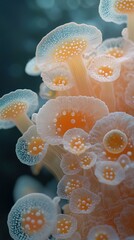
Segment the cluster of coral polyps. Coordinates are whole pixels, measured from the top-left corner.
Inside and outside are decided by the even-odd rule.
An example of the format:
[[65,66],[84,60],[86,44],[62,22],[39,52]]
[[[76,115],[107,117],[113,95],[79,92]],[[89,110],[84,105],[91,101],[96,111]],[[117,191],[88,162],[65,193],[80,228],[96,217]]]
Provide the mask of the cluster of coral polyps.
[[[37,95],[30,90],[18,90],[6,95],[0,99],[0,122],[1,128],[9,128],[15,124],[23,134],[19,139],[16,145],[16,153],[20,161],[32,167],[36,173],[44,166],[54,173],[59,181],[57,188],[57,197],[52,200],[44,194],[29,194],[19,199],[10,211],[8,218],[8,226],[11,237],[15,240],[45,240],[49,239],[88,240],[123,240],[134,239],[134,113],[134,45],[131,32],[130,21],[129,28],[123,32],[123,37],[105,40],[102,44],[102,34],[96,27],[90,25],[71,23],[60,26],[43,38],[37,47],[36,57],[29,62],[26,67],[26,73],[33,75],[41,75],[43,82],[40,87],[40,96],[49,99],[40,109],[38,113],[34,113],[38,105]],[[100,12],[103,18],[109,17],[109,21],[115,18],[116,22],[127,17],[119,12],[127,6],[127,13],[131,10],[129,18],[133,19],[134,1],[111,1],[101,0],[100,5]],[[61,210],[59,205],[60,199],[65,199],[66,203]],[[28,118],[32,114],[32,121]]]

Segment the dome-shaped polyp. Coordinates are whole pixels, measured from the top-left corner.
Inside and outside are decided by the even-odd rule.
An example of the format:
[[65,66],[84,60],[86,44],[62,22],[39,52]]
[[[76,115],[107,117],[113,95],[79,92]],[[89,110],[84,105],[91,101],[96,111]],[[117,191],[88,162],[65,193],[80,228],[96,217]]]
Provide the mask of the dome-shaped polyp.
[[34,165],[38,163],[43,159],[47,152],[48,146],[48,144],[43,140],[41,138],[38,134],[36,128],[35,124],[34,126],[29,127],[28,129],[23,135],[23,136],[18,139],[16,146],[16,153],[19,160],[23,163],[30,166]]
[[89,150],[87,151],[83,154],[80,155],[78,159],[80,167],[85,170],[89,170],[91,168],[95,165],[97,159],[97,155],[93,152]]
[[17,239],[24,240],[37,240],[35,239],[41,240],[48,237],[52,232],[53,231],[57,216],[56,208],[53,202],[49,197],[44,194],[34,193],[25,196],[17,201],[11,209],[8,216],[8,224],[9,232],[11,236],[14,240],[19,240]]
[[36,62],[36,58],[35,57],[28,61],[27,65],[26,63],[25,71],[26,73],[31,76],[36,76],[40,75],[40,69],[37,67]]
[[130,167],[131,163],[130,165],[131,162],[130,159],[127,155],[123,154],[118,158],[117,162],[119,162],[123,169],[124,168],[126,170]]
[[134,118],[130,115],[123,112],[116,112],[108,115],[108,116],[98,120],[92,129],[89,134],[89,141],[90,143],[95,145],[95,144],[99,143],[99,145],[94,147],[94,152],[98,155],[98,159],[109,160],[116,160],[123,154],[127,155],[129,157],[131,161],[134,161],[134,123]]
[[23,175],[19,177],[15,183],[14,190],[13,188],[13,193],[14,201],[16,201],[20,198],[28,194],[33,193],[43,193],[44,191],[44,187],[39,181],[32,177],[28,175]]
[[98,161],[96,164],[95,170],[95,174],[98,179],[99,182],[104,183],[110,185],[117,185],[122,182],[125,178],[125,172],[121,166],[118,162],[108,161]]
[[68,67],[64,64],[56,64],[53,68],[47,71],[48,72],[43,71],[41,75],[42,79],[46,86],[52,90],[57,91],[64,91],[69,89],[73,87],[74,84],[72,75]]
[[61,161],[60,166],[62,170],[64,173],[64,174],[68,175],[72,175],[76,174],[81,171],[80,166],[78,160],[78,158],[73,154],[67,153],[63,155]]
[[64,199],[69,199],[72,192],[76,189],[80,188],[89,187],[89,185],[90,185],[87,177],[82,176],[78,175],[68,176],[64,175],[66,176],[63,176],[61,180],[59,182],[57,186],[57,192],[58,196]]
[[125,102],[130,108],[134,109],[134,81],[130,81],[130,82],[127,87],[125,91]]
[[39,111],[37,118],[37,130],[39,134],[42,138],[43,139],[45,138],[50,144],[57,145],[62,143],[63,136],[67,130],[71,129],[72,128],[80,128],[87,132],[91,129],[96,121],[97,120],[108,114],[108,109],[106,105],[102,101],[98,99],[93,97],[89,97],[79,96],[80,97],[71,96],[67,97],[63,96],[64,97],[58,97],[55,99],[49,100]]
[[56,96],[56,91],[54,91],[47,87],[44,82],[40,84],[39,93],[39,94],[41,98],[46,100],[55,98]]
[[88,135],[85,131],[80,128],[74,128],[67,130],[63,137],[63,143],[64,149],[73,154],[78,155],[82,154],[83,153],[88,149],[92,146],[91,145],[88,140]]
[[61,214],[57,215],[57,222],[54,230],[52,234],[56,239],[67,239],[72,236],[75,232],[77,228],[77,223],[76,219],[72,216],[65,214]]
[[[14,125],[16,125],[19,129],[21,132],[25,132],[28,128],[28,127],[32,125],[32,123],[29,119],[28,116],[31,116],[33,112],[37,110],[38,104],[38,99],[37,94],[30,90],[24,89],[25,90],[19,89],[15,91],[5,95],[0,99],[0,128],[9,128]],[[13,123],[11,126],[11,122]]]
[[42,70],[45,69],[47,70],[52,63],[61,62],[67,63],[71,72],[78,89],[81,95],[87,95],[91,94],[91,87],[88,87],[88,79],[87,74],[84,63],[82,57],[83,53],[91,52],[100,44],[102,40],[101,33],[96,27],[88,25],[82,24],[70,23],[61,26],[57,28],[44,37],[38,45],[37,47],[36,54],[37,63]]
[[119,240],[119,236],[117,234],[115,230],[112,226],[108,225],[98,225],[96,226],[91,228],[88,234],[87,240],[100,240],[104,239],[113,240]]
[[119,216],[115,218],[115,223],[118,231],[122,239],[123,238],[129,236],[130,236],[134,235],[134,205],[129,205],[129,204],[125,206]]
[[79,188],[79,189],[74,190],[71,195],[69,203],[69,207],[71,211],[72,212],[78,214],[88,214],[92,212],[95,208],[98,203],[99,205],[100,199],[100,197],[92,192],[87,190],[83,188]]

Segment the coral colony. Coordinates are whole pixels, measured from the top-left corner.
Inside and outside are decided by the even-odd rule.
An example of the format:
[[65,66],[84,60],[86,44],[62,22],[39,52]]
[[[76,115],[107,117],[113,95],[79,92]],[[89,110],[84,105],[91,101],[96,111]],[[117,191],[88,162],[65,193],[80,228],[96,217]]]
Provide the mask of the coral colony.
[[[33,167],[36,173],[40,171],[41,167],[46,167],[56,176],[59,181],[57,188],[57,196],[53,199],[42,193],[31,193],[20,198],[12,208],[8,216],[8,226],[11,237],[15,240],[46,240],[50,239],[87,240],[125,240],[134,239],[134,112],[134,0],[100,0],[99,11],[101,17],[106,21],[112,21],[118,24],[127,22],[127,28],[123,30],[122,37],[109,39],[102,42],[102,34],[96,27],[84,24],[68,23],[58,27],[43,38],[39,43],[36,50],[35,58],[28,62],[25,71],[31,75],[41,75],[43,82],[40,87],[40,96],[48,101],[40,108],[38,113],[34,113],[38,107],[38,99],[36,94],[30,90],[17,90],[4,96],[0,100],[0,126],[5,129],[16,125],[22,134],[16,145],[16,153],[18,158],[22,163]],[[64,198],[64,205],[61,210],[60,202]]]

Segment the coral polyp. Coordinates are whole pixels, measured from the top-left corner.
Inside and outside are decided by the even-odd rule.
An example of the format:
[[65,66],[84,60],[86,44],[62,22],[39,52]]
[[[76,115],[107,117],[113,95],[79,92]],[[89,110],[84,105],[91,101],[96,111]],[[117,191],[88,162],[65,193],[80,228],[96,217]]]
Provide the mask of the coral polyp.
[[[119,240],[133,239],[134,233],[134,182],[133,178],[134,170],[134,57],[134,37],[132,29],[132,21],[134,17],[134,0],[100,0],[99,11],[103,19],[121,24],[128,21],[128,28],[122,37],[107,39],[103,42],[101,31],[92,25],[82,24],[71,22],[58,27],[43,37],[37,46],[35,56],[26,66],[25,71],[30,75],[40,75],[43,82],[40,86],[40,97],[47,100],[35,113],[38,103],[37,94],[29,90],[18,90],[6,95],[0,99],[0,128],[10,128],[15,124],[22,133],[16,144],[16,154],[21,163],[32,166],[33,173],[37,173],[44,167],[51,171],[58,179],[57,195],[53,200],[44,194],[38,194],[32,193],[19,199],[10,211],[8,218],[8,226],[11,237],[15,240],[46,240],[50,239],[85,240]],[[32,114],[32,121],[28,118]]]

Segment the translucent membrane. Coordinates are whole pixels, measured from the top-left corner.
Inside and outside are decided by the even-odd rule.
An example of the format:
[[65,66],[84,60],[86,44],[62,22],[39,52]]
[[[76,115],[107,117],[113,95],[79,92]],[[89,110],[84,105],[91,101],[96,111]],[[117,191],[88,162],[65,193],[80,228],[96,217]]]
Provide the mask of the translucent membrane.
[[26,131],[28,128],[28,127],[32,125],[32,123],[28,116],[32,115],[33,112],[36,111],[36,110],[38,106],[38,101],[37,94],[30,90],[25,89],[23,90],[19,89],[15,91],[5,95],[0,99],[0,128],[9,128],[13,126],[15,124],[22,133]]
[[36,58],[35,57],[28,61],[27,65],[26,63],[25,71],[26,73],[31,76],[36,76],[40,75],[40,69],[37,67],[36,62]]
[[60,214],[58,215],[57,216],[57,221],[56,226],[53,233],[53,236],[59,239],[67,239],[71,237],[75,232],[77,228],[77,222],[75,218],[69,215],[65,214]]
[[100,201],[100,197],[95,194],[94,193],[83,188],[79,188],[79,189],[74,190],[71,195],[69,203],[69,207],[71,211],[71,212],[79,214],[88,214],[92,212],[96,206]]
[[88,178],[78,175],[74,175],[72,176],[63,176],[61,180],[59,182],[57,186],[57,192],[58,196],[64,199],[69,199],[72,192],[76,189],[84,187],[86,188],[86,187],[88,188],[89,187],[89,183]]
[[118,161],[122,167],[123,168],[127,170],[128,169],[131,162],[129,157],[127,155],[123,154],[118,158],[117,162]]
[[67,153],[63,155],[60,166],[64,173],[64,174],[69,175],[73,175],[78,173],[78,171],[79,173],[81,169],[80,168],[79,162],[77,157],[72,154],[68,153]]
[[87,170],[91,168],[95,165],[97,158],[97,156],[94,152],[86,151],[86,153],[80,155],[78,159],[79,161],[80,167],[85,170]]
[[31,166],[36,164],[40,162],[46,154],[47,153],[48,145],[45,141],[41,139],[37,132],[35,124],[34,126],[31,126],[23,135],[23,136],[18,139],[16,146],[16,153],[19,160],[23,163],[27,165],[31,165]]
[[11,236],[14,240],[22,239],[27,240],[31,239],[32,240],[38,239],[41,240],[45,237],[46,238],[50,235],[54,228],[54,227],[56,220],[56,209],[54,204],[52,200],[47,196],[43,194],[38,194],[34,193],[23,197],[18,200],[12,208],[8,216],[8,224],[9,232]]
[[70,89],[74,84],[73,78],[71,73],[66,65],[62,64],[57,64],[57,65],[53,67],[53,68],[46,72],[42,72],[41,76],[46,86],[52,90],[57,91],[64,91]]
[[125,91],[125,101],[127,105],[133,109],[134,109],[134,82],[132,81],[131,83],[131,80],[127,87]]
[[125,173],[123,169],[118,162],[106,161],[98,161],[96,164],[95,173],[96,177],[97,177],[99,182],[111,185],[117,185],[122,182],[125,178]]
[[88,134],[86,132],[79,128],[73,128],[71,129],[70,129],[64,134],[63,139],[63,143],[64,149],[68,151],[73,154],[79,155],[81,154],[91,147],[91,145],[88,141]]
[[87,240],[111,240],[115,239],[113,240],[119,240],[119,237],[113,227],[109,225],[97,225],[99,226],[92,227],[90,231],[89,232]]
[[87,132],[91,129],[95,122],[102,117],[108,114],[108,110],[105,104],[100,100],[96,98],[92,97],[82,97],[84,96],[75,97],[71,96],[67,97],[63,96],[65,97],[57,97],[57,98],[53,100],[49,100],[39,111],[37,118],[37,130],[40,135],[43,139],[45,138],[49,143],[54,145],[61,144],[62,142],[63,136],[67,130],[74,128],[80,128]]
[[46,100],[55,98],[56,96],[56,91],[54,91],[49,88],[43,83],[41,83],[40,86],[39,94],[42,99],[46,99]]

